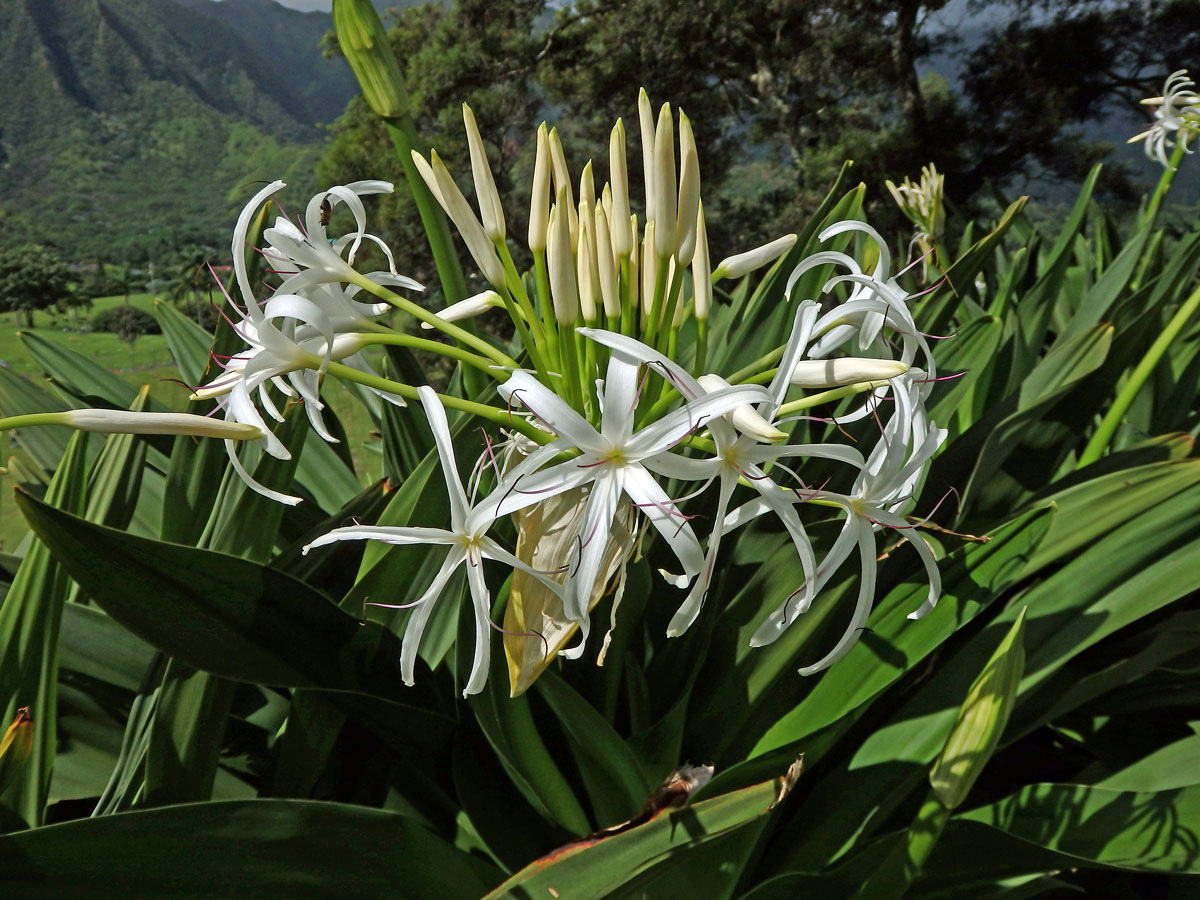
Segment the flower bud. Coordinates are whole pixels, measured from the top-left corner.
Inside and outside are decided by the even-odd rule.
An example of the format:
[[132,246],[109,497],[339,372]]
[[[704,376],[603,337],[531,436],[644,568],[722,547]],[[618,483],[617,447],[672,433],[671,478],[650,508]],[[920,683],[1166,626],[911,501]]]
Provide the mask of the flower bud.
[[[961,805],[997,747],[1014,705],[1024,668],[1025,658],[1023,643],[1025,610],[1023,608],[1003,640],[970,688],[942,752],[930,773],[929,778],[933,791],[946,809],[952,810]],[[924,540],[917,535],[913,539]]]
[[476,264],[489,282],[495,287],[502,288],[505,284],[505,273],[492,242],[436,151],[431,151],[431,166],[440,191],[440,200],[444,209],[457,228]]
[[549,141],[547,125],[543,122],[539,127],[537,134],[536,154],[531,199],[531,208],[528,232],[528,245],[530,250],[534,252],[545,250],[547,238],[548,210],[550,205],[551,181]]
[[[435,313],[438,318],[448,322],[453,322],[475,317],[503,304],[502,298],[494,290],[488,290],[453,304]],[[436,327],[427,322],[421,322],[421,329],[432,330]]]
[[[776,428],[749,404],[741,404],[723,417],[736,429],[747,436],[764,443],[775,443],[785,439],[787,435]],[[727,381],[715,374],[705,374],[697,378],[698,383],[709,393],[732,387]]]
[[576,254],[577,286],[581,313],[586,323],[591,324],[595,323],[597,318],[597,296],[599,292],[599,282],[595,254],[594,216],[591,206],[587,201],[582,201],[579,208],[580,237]]
[[612,202],[610,220],[612,224],[611,234],[613,250],[618,257],[625,257],[631,253],[634,237],[626,228],[630,215],[629,191],[625,133],[622,120],[618,119],[610,135],[609,161]]
[[410,154],[415,166],[429,190],[444,210],[446,205],[435,175],[427,160],[417,150],[411,150]]
[[334,0],[332,14],[334,28],[340,49],[352,68],[364,97],[374,112],[385,118],[392,119],[406,115],[410,109],[404,80],[380,17],[369,0]]
[[639,116],[646,210],[645,218],[647,222],[653,221],[657,218],[655,205],[657,197],[655,185],[655,121],[650,101],[644,87],[639,91]]
[[675,231],[678,244],[676,258],[681,266],[688,266],[695,251],[697,212],[700,196],[700,178],[698,162],[698,155],[690,120],[680,111],[680,158],[681,170]]
[[699,321],[707,320],[712,306],[712,287],[709,252],[702,202],[697,202],[697,215],[695,249],[692,261],[692,270],[695,318]]
[[905,374],[910,368],[908,364],[894,360],[852,357],[833,359],[801,360],[792,372],[790,384],[805,388],[830,388],[866,382],[883,381]]
[[641,281],[643,312],[647,316],[651,315],[658,268],[664,262],[657,258],[655,252],[655,235],[656,223],[651,219],[645,225],[642,245],[641,262]]
[[789,234],[747,252],[729,257],[721,261],[713,275],[715,281],[729,278],[739,278],[774,261],[788,252],[795,244],[798,238],[796,234]]
[[257,427],[205,416],[182,413],[135,412],[124,410],[96,409],[77,409],[62,412],[60,420],[62,424],[84,431],[98,433],[154,434],[182,434],[233,440],[253,440],[263,438],[266,434]]
[[665,258],[674,255],[677,248],[677,240],[675,232],[676,218],[676,178],[674,156],[674,129],[670,104],[664,104],[660,109],[655,136],[655,188],[656,250],[659,256]]
[[556,129],[551,129],[549,133],[549,143],[554,181],[555,197],[565,188],[566,194],[566,201],[565,208],[572,248],[577,241],[578,227],[577,216],[569,171],[566,163],[564,151]]
[[485,233],[495,243],[503,242],[506,236],[505,219],[500,199],[480,133],[472,111],[467,104],[463,103],[463,115],[470,153],[473,178],[477,200]]
[[595,213],[597,263],[600,289],[604,311],[612,319],[620,318],[621,310],[618,283],[618,274],[608,227],[608,218],[603,207],[599,207]]
[[579,302],[575,276],[571,237],[566,212],[570,207],[567,187],[559,187],[557,201],[550,214],[547,259],[552,301],[556,319],[559,324],[574,324],[579,314]]

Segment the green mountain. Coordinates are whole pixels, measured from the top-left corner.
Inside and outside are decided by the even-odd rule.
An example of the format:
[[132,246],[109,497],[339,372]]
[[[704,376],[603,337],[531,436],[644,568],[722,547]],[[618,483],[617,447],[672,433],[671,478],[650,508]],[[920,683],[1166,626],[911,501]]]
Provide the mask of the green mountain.
[[7,86],[0,108],[0,246],[32,240],[53,244],[68,258],[134,259],[186,241],[222,245],[237,211],[262,180],[287,179],[291,206],[300,206],[315,188],[312,172],[326,137],[320,123],[335,118],[355,88],[343,60],[323,60],[318,44],[331,23],[327,14],[297,12],[263,0],[0,0],[0,82]]

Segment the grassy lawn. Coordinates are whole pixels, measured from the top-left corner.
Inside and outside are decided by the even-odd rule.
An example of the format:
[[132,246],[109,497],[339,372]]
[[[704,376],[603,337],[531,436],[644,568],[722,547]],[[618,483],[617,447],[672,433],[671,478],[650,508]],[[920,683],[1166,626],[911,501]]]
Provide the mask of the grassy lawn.
[[[179,382],[180,374],[172,359],[165,336],[145,335],[135,341],[131,355],[130,346],[111,333],[90,333],[73,330],[67,317],[39,311],[34,313],[34,333],[80,353],[135,385],[149,384],[153,398],[173,409],[182,409],[187,403],[188,390]],[[364,484],[379,477],[382,467],[380,457],[364,449],[363,444],[368,438],[371,425],[367,412],[343,385],[332,383],[327,386],[325,400],[341,419],[348,434],[356,470]],[[23,314],[0,314],[0,363],[40,384],[45,377],[39,365],[21,341],[19,334],[28,330]],[[0,552],[13,552],[28,530],[11,499],[12,477],[0,475]],[[80,327],[98,313],[127,302],[123,296],[95,299],[92,309],[77,313],[76,322]],[[154,297],[148,294],[130,294],[129,304],[154,314]]]

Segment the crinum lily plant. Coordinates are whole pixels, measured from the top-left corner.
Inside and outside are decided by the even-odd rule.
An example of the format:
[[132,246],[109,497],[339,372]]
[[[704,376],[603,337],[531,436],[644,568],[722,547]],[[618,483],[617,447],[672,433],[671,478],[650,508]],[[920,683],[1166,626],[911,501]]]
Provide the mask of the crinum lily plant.
[[[491,628],[504,632],[513,692],[523,691],[557,655],[575,659],[591,649],[603,661],[626,585],[625,568],[638,554],[652,554],[679,597],[667,634],[680,636],[702,616],[724,539],[765,516],[779,521],[796,553],[794,592],[764,618],[751,643],[771,644],[803,614],[848,559],[856,558],[861,570],[857,600],[843,637],[800,671],[806,674],[826,669],[853,646],[873,605],[880,534],[911,543],[928,570],[929,596],[913,617],[932,609],[940,590],[935,554],[906,513],[930,460],[945,436],[923,409],[935,374],[928,344],[914,322],[884,239],[864,221],[835,221],[816,236],[825,248],[801,260],[793,234],[711,265],[696,146],[689,118],[664,105],[655,116],[644,90],[639,103],[644,206],[636,212],[631,195],[624,124],[611,129],[607,182],[597,190],[591,162],[574,179],[555,129],[538,130],[527,242],[532,271],[518,271],[484,145],[470,110],[464,106],[475,205],[468,200],[436,151],[412,161],[457,230],[489,288],[434,314],[410,298],[422,286],[397,273],[393,254],[367,230],[362,197],[392,190],[390,183],[367,181],[333,187],[313,198],[301,220],[280,217],[263,232],[262,255],[278,283],[268,299],[259,299],[245,260],[250,222],[283,185],[271,183],[248,203],[235,228],[231,325],[245,343],[192,398],[214,399],[228,426],[261,436],[264,452],[285,459],[290,451],[268,429],[267,418],[282,420],[278,398],[302,403],[317,436],[334,441],[322,418],[321,379],[332,377],[356,383],[399,405],[416,399],[433,433],[450,505],[446,528],[347,525],[312,540],[306,549],[344,540],[427,545],[446,556],[431,584],[406,613],[401,669],[409,684],[427,625],[455,572],[464,566],[475,619],[475,655],[463,694],[480,692],[487,677]],[[748,336],[720,312],[720,286],[766,269],[787,283],[778,346],[734,372],[721,364]],[[370,346],[391,344],[441,354],[493,381],[500,399],[492,404],[382,377],[362,354]],[[445,409],[476,416],[501,433],[463,484]],[[517,335],[507,349],[458,322],[504,309]],[[484,560],[513,571],[503,624],[494,623]],[[812,518],[842,520],[837,539],[820,555],[809,536]],[[608,635],[590,647],[593,608],[610,591],[614,596]],[[299,500],[256,483],[229,438],[230,460],[249,487],[284,503]],[[381,312],[397,308],[421,321],[423,338],[382,324]],[[353,264],[368,243],[382,248],[388,269],[363,275]],[[330,212],[341,205],[352,214],[355,230],[334,239],[327,232]],[[841,427],[860,420],[873,423],[874,446],[852,443]],[[506,520],[516,523],[516,547],[501,543]],[[824,440],[801,439],[819,428]],[[805,471],[819,460],[819,478]]]

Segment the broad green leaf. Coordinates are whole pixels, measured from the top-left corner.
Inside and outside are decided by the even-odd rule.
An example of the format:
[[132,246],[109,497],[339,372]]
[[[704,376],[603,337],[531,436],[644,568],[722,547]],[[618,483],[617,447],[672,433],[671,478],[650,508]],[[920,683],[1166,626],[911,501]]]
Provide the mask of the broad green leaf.
[[879,693],[922,660],[994,600],[999,593],[1012,582],[1050,523],[1046,509],[1029,513],[999,530],[987,543],[969,546],[954,559],[943,561],[943,594],[935,609],[919,621],[908,621],[907,614],[920,606],[928,587],[922,584],[906,584],[895,589],[878,603],[869,621],[871,638],[860,640],[840,664],[823,673],[815,688],[801,704],[785,715],[760,739],[750,755],[757,755],[794,743],[839,719]]
[[[70,581],[47,546],[36,540],[24,558],[0,608],[0,682],[4,691],[0,720],[7,727],[21,708],[28,708],[34,724],[33,748],[20,777],[0,795],[0,804],[19,814],[29,825],[40,825],[49,788],[55,750],[57,695],[57,645],[63,605],[70,589]],[[47,492],[47,501],[80,513],[86,505],[86,450],[88,434],[79,432],[72,438]]]
[[1043,847],[1088,862],[1146,871],[1200,873],[1200,848],[1195,837],[1200,831],[1200,785],[1155,792],[1133,792],[1071,784],[1031,784],[1004,800],[961,814],[962,819],[981,823]]
[[786,793],[785,778],[780,778],[660,814],[646,824],[608,838],[584,841],[565,847],[527,866],[488,895],[485,900],[540,897],[559,895],[577,900],[606,897],[651,873],[654,867],[664,863],[680,861],[692,852],[705,853],[704,845],[769,813],[782,793]]
[[137,692],[153,661],[155,651],[151,646],[118,623],[100,609],[78,603],[68,603],[64,609],[59,642],[59,667],[132,692]]
[[1094,787],[1120,791],[1161,792],[1200,784],[1200,734],[1194,734],[1170,744],[1101,781]]
[[208,672],[238,681],[371,695],[396,703],[411,718],[404,724],[419,742],[429,736],[420,730],[445,731],[445,718],[406,704],[430,700],[429,692],[403,686],[399,671],[399,640],[378,625],[360,622],[299,581],[262,565],[217,553],[147,540],[88,523],[23,495],[18,502],[35,528],[89,595],[116,620],[162,651]]
[[169,349],[186,383],[191,386],[196,387],[202,384],[209,361],[209,352],[213,345],[213,335],[175,307],[157,298],[154,305],[154,314],[167,340]]
[[[61,398],[46,391],[28,379],[17,374],[7,367],[0,367],[0,415],[7,417],[42,412],[57,412],[70,408]],[[19,445],[28,455],[31,463],[45,472],[48,478],[55,470],[73,433],[72,429],[62,426],[40,426],[7,432],[8,436],[15,436]]]
[[60,900],[71,897],[112,900],[146,897],[190,898],[197,900],[304,898],[395,898],[399,900],[474,900],[502,877],[499,870],[455,848],[404,815],[342,804],[287,800],[252,800],[191,804],[74,821],[0,838],[0,869],[12,894],[30,900]]
[[579,694],[553,672],[547,671],[541,676],[536,685],[538,694],[550,707],[562,726],[588,793],[596,820],[604,827],[629,819],[651,793],[653,784],[645,771],[641,760],[603,717]]
[[[92,405],[127,408],[133,403],[138,391],[134,385],[82,354],[48,339],[36,332],[26,331],[19,334],[25,347],[51,378],[65,390]],[[156,401],[151,401],[150,408],[155,411],[166,411],[166,407]]]

